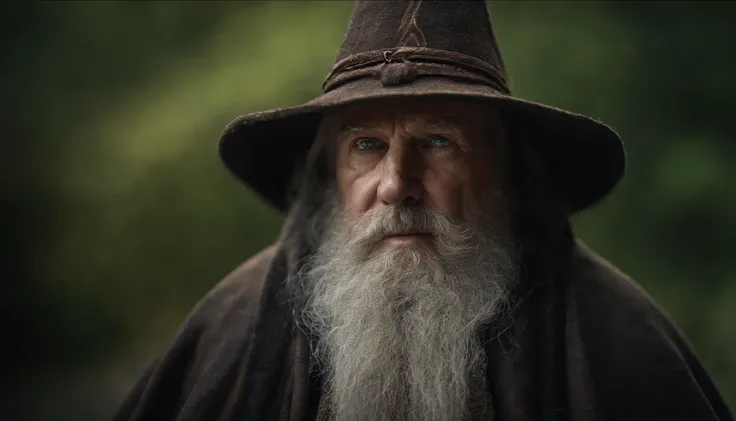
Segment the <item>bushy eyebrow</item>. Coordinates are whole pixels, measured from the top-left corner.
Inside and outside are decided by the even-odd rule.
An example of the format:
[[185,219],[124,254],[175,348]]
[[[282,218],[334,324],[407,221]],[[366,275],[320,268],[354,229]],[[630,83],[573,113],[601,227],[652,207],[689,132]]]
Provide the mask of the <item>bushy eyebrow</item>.
[[339,128],[338,132],[339,134],[348,133],[361,133],[370,131],[378,129],[380,127],[377,125],[359,125],[349,124],[343,126]]
[[460,131],[459,125],[449,120],[441,120],[439,121],[426,123],[421,126],[423,130],[434,132],[442,132],[447,131],[456,132]]

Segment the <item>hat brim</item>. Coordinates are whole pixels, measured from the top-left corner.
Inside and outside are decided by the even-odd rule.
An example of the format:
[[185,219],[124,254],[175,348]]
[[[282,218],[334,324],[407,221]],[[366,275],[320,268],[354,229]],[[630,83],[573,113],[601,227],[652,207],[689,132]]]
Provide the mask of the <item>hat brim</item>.
[[565,199],[571,213],[584,209],[599,201],[612,190],[622,177],[626,162],[625,150],[619,136],[609,127],[586,116],[509,96],[488,86],[467,83],[442,77],[422,77],[407,85],[384,87],[378,79],[368,78],[360,79],[339,87],[303,105],[243,115],[228,124],[219,142],[219,154],[225,165],[235,176],[249,186],[262,198],[279,210],[286,211],[288,207],[288,192],[296,166],[312,145],[323,112],[328,109],[358,102],[389,98],[414,97],[433,97],[478,99],[492,103],[501,113],[504,123],[523,132],[529,143],[537,149],[549,174]]

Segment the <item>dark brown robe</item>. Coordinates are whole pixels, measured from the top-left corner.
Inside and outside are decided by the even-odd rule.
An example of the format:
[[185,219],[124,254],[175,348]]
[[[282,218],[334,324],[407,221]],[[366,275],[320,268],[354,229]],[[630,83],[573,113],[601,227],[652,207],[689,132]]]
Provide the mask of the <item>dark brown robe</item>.
[[[726,421],[733,419],[713,383],[684,338],[667,316],[637,284],[578,241],[569,247],[567,276],[556,281],[533,284],[519,302],[512,327],[501,337],[488,343],[487,382],[497,421],[565,420],[580,421],[616,420],[625,421],[675,420]],[[169,349],[147,370],[119,409],[115,421],[274,420],[314,420],[320,399],[321,382],[309,372],[309,340],[295,327],[293,314],[283,291],[286,254],[276,244],[250,259],[219,283],[194,309]]]

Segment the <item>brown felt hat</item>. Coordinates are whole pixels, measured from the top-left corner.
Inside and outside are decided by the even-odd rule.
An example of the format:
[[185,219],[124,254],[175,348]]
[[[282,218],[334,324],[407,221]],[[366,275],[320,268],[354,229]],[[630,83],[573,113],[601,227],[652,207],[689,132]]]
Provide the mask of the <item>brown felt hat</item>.
[[287,195],[297,163],[304,157],[314,140],[322,113],[327,109],[365,100],[405,97],[437,97],[480,100],[493,105],[498,110],[509,130],[525,134],[514,141],[526,141],[538,150],[553,185],[557,185],[571,212],[579,211],[600,200],[618,183],[625,169],[625,153],[621,140],[611,128],[588,117],[513,97],[508,86],[505,67],[493,32],[485,1],[359,1],[355,5],[349,26],[333,67],[323,85],[323,94],[303,105],[243,115],[228,125],[219,142],[219,153],[227,168],[269,203],[282,210],[288,209],[289,201]]

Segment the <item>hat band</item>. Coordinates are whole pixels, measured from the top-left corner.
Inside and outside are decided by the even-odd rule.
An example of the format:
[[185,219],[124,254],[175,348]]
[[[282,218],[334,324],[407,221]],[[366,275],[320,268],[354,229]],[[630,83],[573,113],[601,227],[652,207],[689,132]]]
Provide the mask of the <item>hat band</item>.
[[393,49],[368,51],[350,56],[336,63],[332,70],[323,83],[323,92],[326,93],[352,80],[368,77],[379,78],[384,86],[394,86],[411,82],[420,76],[441,76],[459,79],[473,83],[488,85],[505,94],[510,95],[510,90],[503,75],[497,68],[486,62],[477,58],[454,52],[418,47],[401,47]]

